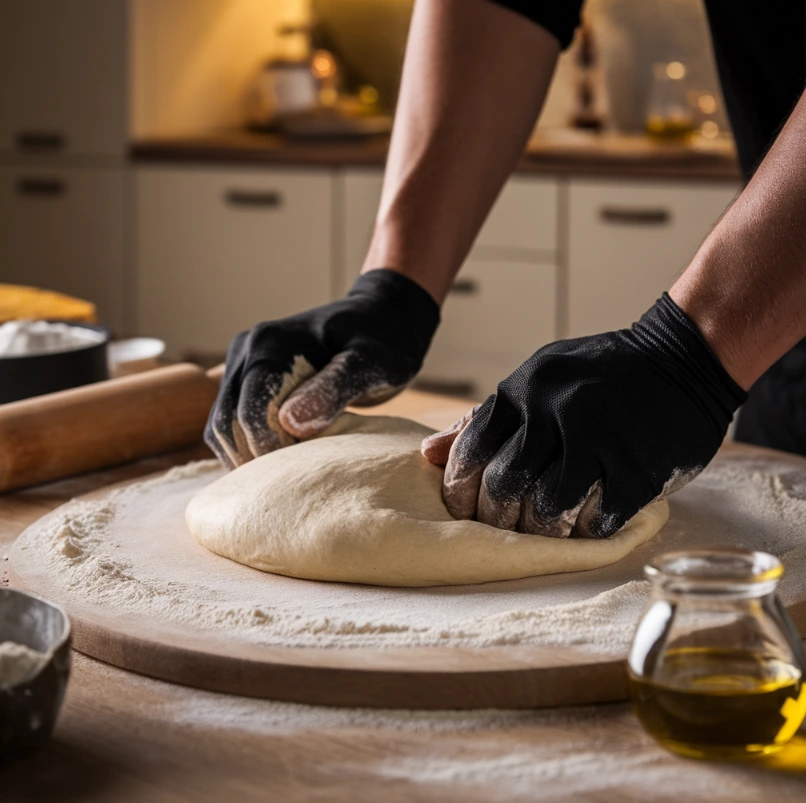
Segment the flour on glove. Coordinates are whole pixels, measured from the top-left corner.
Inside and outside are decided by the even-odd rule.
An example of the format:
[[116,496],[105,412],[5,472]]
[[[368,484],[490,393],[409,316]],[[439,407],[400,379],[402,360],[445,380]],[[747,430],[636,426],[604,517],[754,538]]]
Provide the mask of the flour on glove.
[[392,270],[379,269],[360,275],[345,298],[281,320],[262,323],[236,336],[229,348],[224,376],[205,431],[205,440],[226,467],[233,468],[253,458],[316,435],[326,429],[348,405],[372,405],[389,399],[405,387],[419,370],[439,321],[439,307],[430,295],[414,281]]
[[447,463],[442,495],[453,517],[475,519],[504,529],[561,537],[572,534],[600,538],[612,536],[643,507],[679,489],[705,468],[722,443],[734,413],[747,396],[725,370],[693,322],[666,294],[630,329],[553,343],[539,350],[499,385],[497,390],[465,422],[457,436],[453,429],[426,439],[422,451],[433,463]]

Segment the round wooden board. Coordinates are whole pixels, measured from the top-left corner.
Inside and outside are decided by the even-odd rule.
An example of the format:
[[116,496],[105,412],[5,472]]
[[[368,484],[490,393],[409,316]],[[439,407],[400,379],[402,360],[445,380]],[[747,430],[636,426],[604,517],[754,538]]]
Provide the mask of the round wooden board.
[[[575,648],[512,646],[477,649],[436,647],[388,648],[327,648],[262,645],[242,642],[162,620],[131,615],[124,605],[94,604],[67,588],[63,578],[47,572],[43,556],[31,547],[32,538],[62,514],[60,507],[22,533],[10,556],[11,584],[64,604],[71,616],[75,649],[110,664],[146,675],[204,689],[279,700],[340,706],[424,709],[519,708],[585,704],[625,698],[624,656],[603,655]],[[672,500],[672,519],[663,532],[615,566],[589,572],[531,579],[536,606],[589,597],[641,576],[641,567],[655,554],[671,549],[728,543],[725,534],[737,527],[727,511],[725,521],[706,519],[697,526],[696,495],[684,491]],[[141,527],[131,525],[114,531],[124,550],[174,550],[198,569],[199,577],[215,571],[232,574],[233,581],[307,583],[263,574],[210,554],[193,541],[183,524],[183,513],[193,481],[182,483],[158,505],[143,503]],[[806,460],[763,450],[729,447],[724,454],[746,460],[748,472],[766,464],[789,469],[806,484]],[[802,634],[806,630],[806,576],[791,578],[783,598]],[[730,543],[776,551],[773,537],[756,521]],[[114,489],[108,488],[79,499],[104,500]],[[196,479],[198,487],[211,479]]]

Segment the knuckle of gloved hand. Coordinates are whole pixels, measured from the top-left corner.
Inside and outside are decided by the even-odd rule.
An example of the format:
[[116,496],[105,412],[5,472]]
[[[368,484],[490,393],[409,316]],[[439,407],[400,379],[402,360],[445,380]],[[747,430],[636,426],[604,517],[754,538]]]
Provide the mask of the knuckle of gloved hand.
[[612,510],[609,511],[601,510],[591,518],[587,525],[590,532],[595,538],[602,539],[609,538],[615,534],[623,527],[626,522],[628,517],[618,511]]
[[507,473],[506,469],[498,465],[498,461],[494,461],[485,470],[478,502],[478,518],[481,522],[504,529],[515,529],[520,515],[520,502],[523,490],[522,483],[517,475]]
[[203,433],[203,440],[211,449],[215,450],[217,443],[217,439],[213,423],[213,421],[215,414],[215,409],[213,409],[208,416]]
[[494,459],[486,466],[482,479],[482,484],[485,496],[494,504],[503,505],[520,499],[524,491],[524,483],[521,476],[503,461],[499,459]]
[[402,388],[410,381],[414,374],[397,356],[382,348],[369,348],[363,344],[358,347],[353,347],[350,352],[350,376],[344,379],[342,383],[350,387],[349,398],[360,404],[375,402],[389,397]]
[[209,437],[208,444],[212,442],[219,442],[223,439],[232,442],[232,412],[229,405],[224,405],[219,402],[217,402],[208,419],[208,423],[205,432],[205,438]]
[[538,481],[525,496],[518,528],[521,532],[560,538],[564,538],[569,536],[574,525],[577,513],[583,501],[570,505],[565,501],[561,501],[561,495],[556,487],[551,483],[543,481]]
[[473,426],[472,420],[457,437],[452,446],[448,465],[454,479],[460,479],[469,474],[474,474],[482,469],[488,461],[489,456],[484,454],[480,447],[478,429]]
[[268,398],[263,394],[247,394],[242,394],[237,411],[237,421],[246,437],[256,445],[267,446],[270,439],[269,435],[270,431],[267,416]]
[[266,321],[256,325],[247,333],[247,337],[244,342],[243,351],[251,357],[274,353],[279,348],[286,349],[292,345],[296,346],[295,350],[299,350],[298,341],[305,341],[304,333],[306,328],[291,321]]

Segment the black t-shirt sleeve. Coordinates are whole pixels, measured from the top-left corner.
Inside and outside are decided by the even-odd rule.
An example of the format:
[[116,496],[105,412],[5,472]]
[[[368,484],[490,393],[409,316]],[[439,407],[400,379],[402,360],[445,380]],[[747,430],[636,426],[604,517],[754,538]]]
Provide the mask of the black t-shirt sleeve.
[[555,36],[559,41],[563,49],[567,48],[571,42],[575,31],[579,24],[581,10],[584,0],[489,0],[522,15],[536,23]]

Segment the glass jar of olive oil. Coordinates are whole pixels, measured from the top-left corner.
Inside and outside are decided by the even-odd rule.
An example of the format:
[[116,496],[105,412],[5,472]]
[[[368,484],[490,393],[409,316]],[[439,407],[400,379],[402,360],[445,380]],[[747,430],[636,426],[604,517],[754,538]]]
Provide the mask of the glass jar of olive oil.
[[766,553],[735,549],[666,553],[644,569],[653,586],[652,597],[635,633],[628,660],[628,680],[633,708],[647,731],[666,748],[686,756],[709,759],[735,759],[767,754],[779,750],[796,732],[806,713],[806,681],[800,640],[775,591],[783,570],[780,560]]

